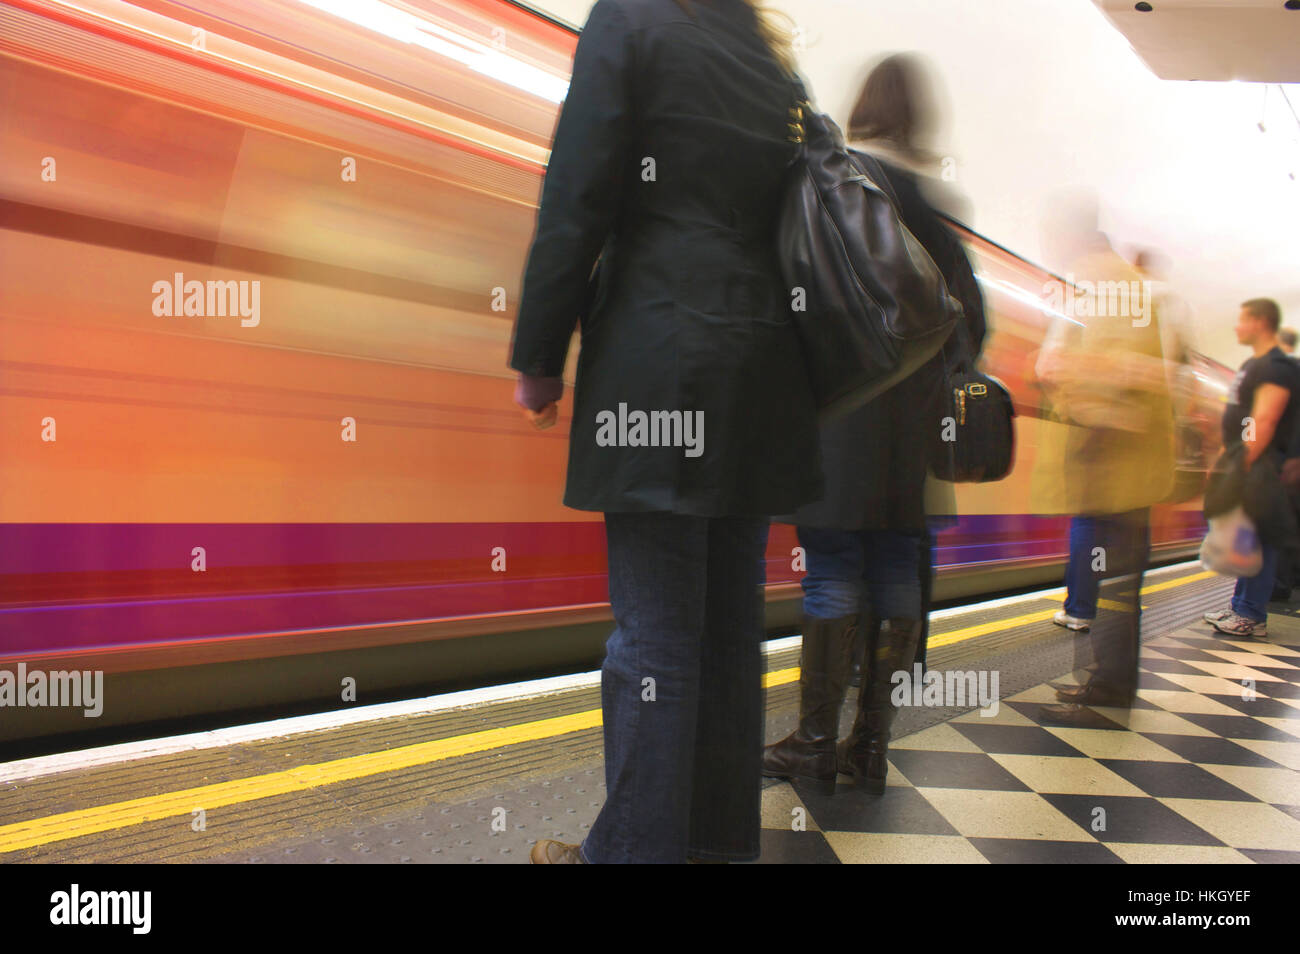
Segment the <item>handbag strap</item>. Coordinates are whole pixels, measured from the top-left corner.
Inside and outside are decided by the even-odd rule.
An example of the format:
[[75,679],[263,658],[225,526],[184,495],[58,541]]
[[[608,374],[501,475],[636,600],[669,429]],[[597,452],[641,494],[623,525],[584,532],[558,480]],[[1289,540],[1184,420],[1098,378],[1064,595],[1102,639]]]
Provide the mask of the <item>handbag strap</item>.
[[891,200],[895,213],[901,221],[901,208],[898,196],[888,175],[878,159],[869,153],[854,150],[852,154],[858,164],[868,166],[863,170],[870,173],[871,181]]
[[956,354],[953,363],[953,370],[960,370],[973,371],[975,366],[975,358],[964,316],[956,322],[953,335],[956,342],[955,347]]

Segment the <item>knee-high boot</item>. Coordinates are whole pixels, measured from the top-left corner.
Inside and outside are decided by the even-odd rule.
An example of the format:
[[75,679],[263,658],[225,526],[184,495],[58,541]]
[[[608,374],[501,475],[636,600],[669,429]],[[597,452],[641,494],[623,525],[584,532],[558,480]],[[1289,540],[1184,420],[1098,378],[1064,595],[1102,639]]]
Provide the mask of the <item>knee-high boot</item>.
[[858,710],[850,736],[838,748],[839,769],[853,778],[855,787],[864,788],[875,794],[883,794],[888,766],[887,758],[891,727],[897,711],[891,700],[892,676],[898,670],[910,671],[918,647],[922,626],[918,619],[889,619],[881,625],[875,638],[867,648],[867,665],[859,692]]
[[800,684],[800,721],[796,731],[781,741],[766,747],[763,756],[763,774],[770,777],[787,778],[824,794],[832,794],[835,788],[837,769],[836,745],[840,715],[851,665],[853,638],[859,618],[855,615],[831,619],[804,618]]

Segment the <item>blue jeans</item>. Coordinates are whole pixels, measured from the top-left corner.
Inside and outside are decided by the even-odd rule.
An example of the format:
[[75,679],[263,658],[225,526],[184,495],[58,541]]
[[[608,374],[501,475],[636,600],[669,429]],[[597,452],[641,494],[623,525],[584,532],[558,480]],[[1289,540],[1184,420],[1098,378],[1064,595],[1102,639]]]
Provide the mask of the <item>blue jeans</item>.
[[[1077,618],[1091,620],[1097,616],[1097,601],[1102,580],[1115,572],[1131,572],[1133,567],[1129,564],[1140,556],[1141,566],[1145,568],[1149,547],[1148,511],[1141,510],[1105,516],[1075,516],[1071,521],[1069,533],[1069,551],[1065,580],[1067,592],[1064,608],[1066,613]],[[1099,546],[1106,550],[1107,570],[1093,570],[1094,549]],[[1127,550],[1142,551],[1127,554]]]
[[1071,521],[1069,531],[1069,551],[1065,579],[1067,591],[1064,609],[1068,615],[1081,619],[1092,620],[1096,615],[1100,575],[1092,571],[1093,552],[1097,536],[1096,518],[1084,516],[1074,516]]
[[1260,572],[1256,576],[1248,578],[1238,578],[1230,608],[1239,615],[1257,622],[1265,622],[1267,618],[1267,606],[1271,598],[1278,561],[1279,552],[1277,547],[1261,543],[1263,562]]
[[818,619],[833,619],[860,613],[864,598],[879,619],[920,619],[921,613],[920,559],[923,534],[897,531],[852,531],[798,527],[797,532],[800,545],[805,551],[807,572],[802,582],[805,614]]
[[683,863],[688,858],[729,861],[754,860],[759,854],[762,749],[764,736],[761,651],[764,569],[762,561],[769,527],[767,518],[709,518],[663,513],[607,513],[606,518],[610,599],[616,627],[608,642],[601,680],[607,798],[580,851],[588,863]]

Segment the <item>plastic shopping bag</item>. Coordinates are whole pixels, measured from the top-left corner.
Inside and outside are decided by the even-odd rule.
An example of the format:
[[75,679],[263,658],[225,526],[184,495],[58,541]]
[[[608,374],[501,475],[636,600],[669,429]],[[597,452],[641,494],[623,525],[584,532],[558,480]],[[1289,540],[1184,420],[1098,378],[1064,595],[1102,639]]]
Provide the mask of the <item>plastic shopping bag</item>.
[[1262,550],[1256,528],[1239,504],[1234,509],[1209,519],[1209,530],[1200,549],[1201,565],[1214,572],[1232,577],[1253,577],[1261,571],[1263,562]]

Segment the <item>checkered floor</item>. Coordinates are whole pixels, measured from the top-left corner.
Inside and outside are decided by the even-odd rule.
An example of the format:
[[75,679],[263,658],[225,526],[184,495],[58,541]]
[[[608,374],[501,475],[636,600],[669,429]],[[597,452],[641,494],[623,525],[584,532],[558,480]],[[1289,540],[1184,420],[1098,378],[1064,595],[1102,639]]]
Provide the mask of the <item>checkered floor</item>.
[[764,791],[763,863],[833,862],[906,863],[1300,863],[1300,627],[1296,620],[1273,616],[1268,640],[1228,639],[1202,623],[1144,643],[1138,704],[1131,710],[1095,707],[1096,728],[1060,727],[1039,712],[1042,704],[1056,703],[1054,690],[1044,684],[1004,700],[993,718],[974,711],[896,741],[891,747],[888,789],[878,798],[842,786],[834,796],[815,795],[774,780]]

